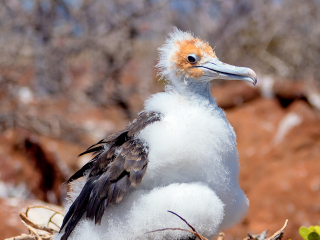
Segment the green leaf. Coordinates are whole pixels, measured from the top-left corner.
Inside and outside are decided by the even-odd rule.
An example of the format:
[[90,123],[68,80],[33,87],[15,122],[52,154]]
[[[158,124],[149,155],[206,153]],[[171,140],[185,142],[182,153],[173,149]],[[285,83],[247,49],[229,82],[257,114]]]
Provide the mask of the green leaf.
[[308,236],[308,240],[320,240],[320,238],[319,234],[315,232],[311,232]]
[[320,226],[314,226],[314,228],[315,232],[319,234],[320,236]]
[[300,226],[299,233],[304,240],[308,240],[308,236],[310,232],[309,229],[303,226],[301,228]]

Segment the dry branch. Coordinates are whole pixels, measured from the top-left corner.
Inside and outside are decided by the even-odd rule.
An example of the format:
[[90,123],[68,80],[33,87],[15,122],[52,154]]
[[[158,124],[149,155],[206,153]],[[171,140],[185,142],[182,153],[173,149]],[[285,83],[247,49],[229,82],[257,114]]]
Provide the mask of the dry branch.
[[217,240],[224,240],[225,236],[226,235],[222,232],[220,232],[217,238]]
[[70,123],[63,119],[58,117],[51,119],[46,119],[34,116],[27,113],[22,113],[18,111],[14,112],[4,113],[0,115],[0,132],[16,127],[19,127],[42,135],[64,140],[82,144],[81,137],[87,134],[87,130],[83,128]]
[[160,229],[152,231],[145,233],[145,234],[157,232],[171,230],[185,231],[191,233],[195,236],[200,240],[208,240],[208,239],[199,234],[192,225],[191,225],[183,218],[177,214],[171,211],[167,211],[172,214],[173,214],[178,217],[188,225],[192,230],[185,229],[179,228],[168,228]]
[[20,213],[19,215],[23,222],[28,226],[32,227],[32,228],[40,230],[49,232],[49,233],[53,234],[57,232],[56,230],[49,227],[39,225],[35,224],[29,219],[28,218],[24,213]]
[[[30,234],[23,234],[19,236],[14,237],[5,239],[6,240],[51,240],[54,234],[58,232],[58,230],[56,230],[48,226],[50,222],[56,225],[52,220],[53,216],[57,214],[59,214],[63,215],[61,211],[53,209],[53,208],[45,206],[33,206],[31,207],[29,206],[26,211],[27,212],[23,212],[19,213],[20,219],[21,217],[22,222],[28,229]],[[52,216],[49,219],[46,226],[34,223],[28,218],[28,214],[29,210],[35,208],[41,208],[49,210],[53,212]]]
[[[263,231],[261,234],[256,235],[252,235],[248,233],[248,237],[244,238],[244,240],[281,240],[283,236],[284,232],[284,230],[287,226],[288,222],[288,220],[286,220],[284,226],[278,231],[271,236],[272,237],[267,238],[267,234],[268,230]],[[191,233],[195,236],[200,240],[208,240],[208,239],[199,234],[192,225],[191,225],[183,218],[177,214],[171,211],[167,211],[170,213],[174,214],[187,224],[192,230],[179,228],[168,228],[160,229],[148,232],[145,234],[163,231],[172,230],[177,231],[175,230],[181,231],[185,231]],[[225,236],[225,234],[221,232],[218,236],[217,239],[218,240],[224,240]]]
[[[22,235],[11,238],[4,239],[7,240],[35,240],[35,237],[31,235],[23,234]],[[50,237],[43,237],[40,239],[45,240],[49,240],[52,238]]]
[[281,240],[283,238],[284,230],[287,226],[288,222],[288,218],[285,222],[283,227],[278,231],[271,236],[272,237],[267,238],[267,231],[269,230],[266,230],[260,234],[256,235],[252,235],[248,233],[248,237],[247,237],[243,240]]

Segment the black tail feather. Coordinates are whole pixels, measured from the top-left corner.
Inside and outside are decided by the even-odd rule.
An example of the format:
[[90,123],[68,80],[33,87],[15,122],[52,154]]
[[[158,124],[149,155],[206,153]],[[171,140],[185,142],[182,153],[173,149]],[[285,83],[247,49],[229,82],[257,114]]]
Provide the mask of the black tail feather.
[[95,185],[92,190],[91,193],[88,204],[87,208],[86,217],[92,220],[94,219],[95,215],[95,213],[99,207],[100,203],[104,200],[102,199],[101,199],[98,193],[99,185],[100,184],[95,184]]
[[68,179],[66,183],[69,183],[79,178],[84,176],[86,171],[90,169],[93,165],[95,161],[93,160],[87,163],[79,170],[75,173]]
[[104,145],[102,145],[92,148],[90,148],[78,155],[78,157],[80,157],[86,154],[91,153],[99,152],[104,149]]
[[101,202],[98,209],[95,214],[95,224],[101,224],[101,220],[104,212],[108,205],[108,199],[103,199],[105,200]]
[[65,230],[65,232],[61,238],[60,240],[67,240],[70,235],[76,226],[77,224],[80,220],[85,211],[86,211],[85,208],[80,209],[80,212],[77,213],[79,214],[74,214],[72,218],[68,224]]
[[86,151],[100,144],[106,143],[105,140],[106,139],[103,139],[98,142],[92,145],[88,148],[87,149]]
[[97,177],[96,177],[89,179],[83,188],[81,192],[70,208],[63,221],[60,232],[64,227],[66,224],[65,231],[65,232],[61,239],[62,240],[67,240],[69,236],[72,232],[83,215],[87,209],[87,205],[90,197],[90,195],[95,184],[94,184],[97,179]]
[[65,226],[69,220],[72,215],[73,215],[75,208],[75,200],[72,205],[70,207],[68,211],[63,220],[63,222],[60,228],[60,232],[59,230],[60,234],[62,230]]

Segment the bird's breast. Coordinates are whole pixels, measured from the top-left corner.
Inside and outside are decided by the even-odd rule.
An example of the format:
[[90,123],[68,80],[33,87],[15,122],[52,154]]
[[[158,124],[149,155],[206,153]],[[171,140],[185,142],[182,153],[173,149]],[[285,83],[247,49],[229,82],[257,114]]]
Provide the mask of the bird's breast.
[[[181,104],[172,103],[171,109],[169,108],[162,112],[163,116],[161,120],[146,127],[141,133],[139,137],[145,141],[149,148],[149,160],[147,173],[143,181],[142,186],[153,188],[153,187],[165,185],[176,182],[204,182],[211,185],[217,184],[228,185],[228,183],[224,183],[222,179],[227,179],[233,174],[236,178],[238,174],[238,159],[236,147],[236,139],[233,129],[227,121],[223,112],[217,107],[213,107],[194,105],[185,103]],[[216,181],[219,177],[220,181]]]

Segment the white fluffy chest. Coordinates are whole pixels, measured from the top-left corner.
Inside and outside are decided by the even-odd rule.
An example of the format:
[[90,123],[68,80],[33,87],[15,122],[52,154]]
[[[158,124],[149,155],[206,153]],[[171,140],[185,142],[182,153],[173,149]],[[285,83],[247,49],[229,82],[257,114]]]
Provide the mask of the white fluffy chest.
[[207,183],[213,187],[216,185],[223,185],[227,187],[228,183],[222,179],[237,178],[238,174],[238,159],[236,147],[236,140],[234,132],[232,128],[227,121],[221,109],[214,105],[203,104],[196,102],[191,102],[178,96],[163,93],[164,96],[150,99],[146,106],[147,110],[162,112],[163,117],[160,121],[148,126],[141,132],[140,136],[147,144],[149,148],[149,160],[147,173],[143,181],[144,187],[152,187],[166,185],[176,182],[203,182]]

